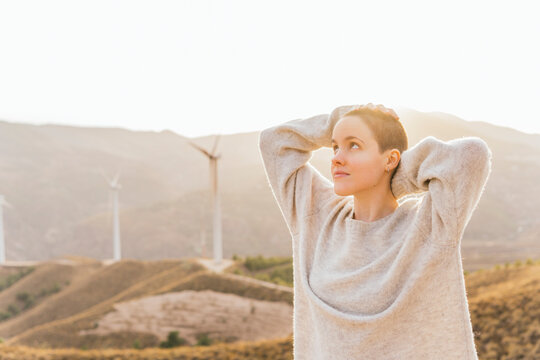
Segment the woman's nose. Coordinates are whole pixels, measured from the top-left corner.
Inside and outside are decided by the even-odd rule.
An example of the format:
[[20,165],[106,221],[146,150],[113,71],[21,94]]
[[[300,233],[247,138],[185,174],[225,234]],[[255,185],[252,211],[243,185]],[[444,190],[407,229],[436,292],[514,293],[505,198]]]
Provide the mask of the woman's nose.
[[332,158],[332,164],[343,164],[343,159],[341,155],[341,153],[338,148],[334,154]]

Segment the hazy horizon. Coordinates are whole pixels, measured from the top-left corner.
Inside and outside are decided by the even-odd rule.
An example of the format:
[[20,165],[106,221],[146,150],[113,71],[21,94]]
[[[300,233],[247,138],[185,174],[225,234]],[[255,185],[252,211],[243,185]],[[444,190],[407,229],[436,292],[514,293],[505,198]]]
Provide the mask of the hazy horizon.
[[532,46],[540,36],[540,26],[536,20],[533,1],[505,3],[459,1],[446,4],[419,0],[405,3],[397,1],[365,2],[342,1],[326,2],[308,1],[257,3],[241,0],[223,2],[212,0],[147,2],[149,1],[83,1],[24,1],[0,3],[0,119],[11,122],[99,127],[118,127],[132,130],[159,131],[167,129],[187,137],[198,137],[220,133],[229,134],[255,131],[289,120],[328,112],[340,105],[374,102],[393,108],[405,107],[424,112],[445,112],[469,121],[482,121],[513,128],[528,134],[540,134],[539,116],[529,114],[540,94],[540,48]]
[[[264,129],[252,129],[243,131],[225,132],[215,132],[190,136],[178,132],[172,129],[164,128],[166,129],[151,129],[153,128],[143,129],[131,128],[124,126],[100,124],[99,125],[85,124],[74,124],[66,123],[46,122],[36,123],[21,121],[12,121],[0,118],[0,122],[6,122],[10,123],[43,126],[51,125],[52,126],[68,126],[82,128],[91,128],[114,129],[121,129],[129,131],[142,132],[153,132],[158,133],[166,131],[171,131],[178,135],[188,138],[195,138],[219,135],[231,135],[255,132]],[[540,132],[535,133],[527,132],[505,124],[496,124],[481,120],[473,120],[461,119],[467,121],[480,121],[495,126],[507,128],[521,132],[530,135],[540,135]],[[402,107],[399,109],[406,109],[414,111],[418,111],[419,110]],[[444,113],[446,112],[434,111],[432,113]],[[306,116],[317,115],[315,114],[309,114]],[[292,119],[285,119],[282,121],[292,120]],[[455,114],[445,113],[451,115],[456,116]]]

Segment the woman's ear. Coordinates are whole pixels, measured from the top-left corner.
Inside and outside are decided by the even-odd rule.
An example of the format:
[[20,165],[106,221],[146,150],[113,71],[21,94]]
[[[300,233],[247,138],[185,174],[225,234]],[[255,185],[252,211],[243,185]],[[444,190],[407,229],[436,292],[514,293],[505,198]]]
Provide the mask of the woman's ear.
[[398,149],[394,149],[390,150],[388,155],[387,158],[387,167],[391,170],[392,170],[398,166],[399,162],[401,157],[400,152]]

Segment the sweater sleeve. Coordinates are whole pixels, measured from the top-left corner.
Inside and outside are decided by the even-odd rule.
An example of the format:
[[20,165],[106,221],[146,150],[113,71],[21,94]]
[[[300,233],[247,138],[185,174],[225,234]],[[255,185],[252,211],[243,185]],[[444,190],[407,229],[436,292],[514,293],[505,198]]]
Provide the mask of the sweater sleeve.
[[316,213],[331,199],[336,196],[333,189],[333,183],[325,177],[307,161],[311,159],[313,151],[322,147],[331,147],[333,127],[343,114],[361,105],[347,105],[335,108],[330,114],[322,114],[303,119],[291,120],[262,131],[259,136],[259,148],[266,174],[273,193],[291,234],[296,234],[299,230],[300,222],[307,217]]
[[423,202],[424,209],[420,209],[420,218],[417,225],[426,233],[433,233],[434,240],[446,245],[455,246],[459,244],[465,228],[471,217],[479,201],[491,170],[492,153],[485,141],[477,137],[464,137],[446,142],[429,135],[411,148],[403,152],[400,162],[391,182],[391,189],[395,197],[399,199],[404,195],[423,192],[429,192]]

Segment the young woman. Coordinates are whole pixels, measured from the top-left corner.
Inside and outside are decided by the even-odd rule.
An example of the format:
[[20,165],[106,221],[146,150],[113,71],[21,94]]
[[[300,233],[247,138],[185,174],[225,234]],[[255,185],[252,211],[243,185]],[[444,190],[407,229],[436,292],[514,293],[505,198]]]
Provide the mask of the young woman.
[[[460,247],[463,232],[479,200],[491,170],[491,151],[483,140],[477,137],[465,137],[446,142],[429,135],[409,150],[406,133],[395,111],[371,104],[342,106],[327,114],[289,121],[262,131],[259,138],[259,147],[270,186],[292,236],[294,279],[293,349],[295,360],[407,359],[454,360],[477,359],[465,288]],[[308,162],[312,151],[324,146],[333,147],[332,167],[333,182],[326,179]]]

